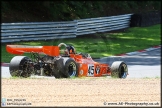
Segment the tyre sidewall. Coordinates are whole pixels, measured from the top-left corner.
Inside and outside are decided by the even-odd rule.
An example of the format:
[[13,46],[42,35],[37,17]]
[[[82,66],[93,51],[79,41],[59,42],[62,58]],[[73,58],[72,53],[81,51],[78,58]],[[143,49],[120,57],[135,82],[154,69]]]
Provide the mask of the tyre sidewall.
[[[24,63],[30,60],[28,57],[24,56],[16,56],[12,58],[10,62],[9,68],[11,76],[14,77],[26,77],[24,78],[29,77],[31,76],[31,73],[29,73],[23,72],[23,69]],[[30,69],[30,67],[27,68]]]
[[[123,75],[121,72],[122,72],[122,68],[125,68],[127,69],[127,65],[123,62],[122,61],[119,67],[119,78],[123,78],[123,79],[127,77],[128,71],[124,71]],[[124,67],[124,66],[125,66],[126,67]]]
[[[127,77],[128,71],[128,69],[126,63],[125,63],[121,61],[116,61],[115,63],[114,61],[111,67],[111,77],[118,78],[123,78],[123,79]],[[123,71],[123,69],[124,69],[124,70]]]
[[[73,77],[77,77],[78,75],[78,65],[77,64],[73,59],[69,58],[69,60],[68,58],[66,62],[65,60],[64,71],[63,73],[64,77],[68,78]],[[70,75],[69,71],[69,67],[72,63],[73,66],[75,66],[75,69]]]

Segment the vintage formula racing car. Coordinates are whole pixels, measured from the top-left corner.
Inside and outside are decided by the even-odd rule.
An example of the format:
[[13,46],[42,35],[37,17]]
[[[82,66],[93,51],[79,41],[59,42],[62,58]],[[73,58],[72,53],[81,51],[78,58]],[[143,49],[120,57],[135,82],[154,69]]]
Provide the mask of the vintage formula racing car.
[[[118,78],[126,78],[128,74],[128,69],[126,63],[122,61],[114,61],[110,67],[109,64],[100,63],[93,60],[89,54],[77,53],[76,53],[75,49],[72,48],[72,52],[66,49],[68,45],[64,44],[66,43],[61,43],[57,46],[36,46],[16,45],[8,45],[7,44],[6,49],[8,53],[19,55],[12,58],[9,65],[9,68],[11,76],[24,77],[29,77],[32,75],[49,76],[53,76],[56,78],[60,78],[81,77],[83,76],[88,77],[99,77],[105,75],[106,75]],[[23,56],[24,53],[31,53],[31,57]],[[64,52],[67,52],[62,54],[60,54],[62,46],[64,48]]]

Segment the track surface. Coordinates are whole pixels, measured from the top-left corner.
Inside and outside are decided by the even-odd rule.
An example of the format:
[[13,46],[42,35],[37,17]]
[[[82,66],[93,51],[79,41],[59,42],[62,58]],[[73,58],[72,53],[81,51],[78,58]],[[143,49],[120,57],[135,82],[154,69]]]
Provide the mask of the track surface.
[[106,63],[107,63],[111,65],[113,63],[111,62],[118,61],[124,61],[128,66],[128,70],[129,74],[127,78],[142,78],[151,77],[149,78],[154,77],[161,77],[161,48],[157,48],[159,49],[151,50],[153,51],[142,52],[135,55],[119,56],[106,57],[104,58],[94,60],[99,62]]

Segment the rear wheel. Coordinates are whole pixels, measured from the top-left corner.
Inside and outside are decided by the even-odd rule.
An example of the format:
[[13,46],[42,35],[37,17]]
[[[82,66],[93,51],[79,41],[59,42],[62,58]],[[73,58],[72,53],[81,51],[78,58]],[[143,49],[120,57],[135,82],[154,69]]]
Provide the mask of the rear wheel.
[[62,78],[62,72],[64,71],[63,67],[64,67],[63,63],[63,59],[61,58],[58,60],[56,60],[54,66],[52,70],[53,72],[54,77],[57,78]]
[[14,57],[13,57],[10,63],[9,68],[11,76],[20,77],[26,77],[24,78],[29,77],[30,77],[33,72],[34,72],[34,68],[30,62],[31,61],[28,57],[24,56],[16,56]]
[[122,61],[117,61],[113,62],[113,64],[111,66],[111,77],[118,78],[123,78],[123,79],[127,77],[128,73],[128,69],[126,63],[125,63]]
[[67,59],[63,59],[65,60],[64,63],[65,61],[64,70],[62,73],[63,77],[66,78],[77,77],[78,75],[78,65],[77,64],[73,59],[69,58]]

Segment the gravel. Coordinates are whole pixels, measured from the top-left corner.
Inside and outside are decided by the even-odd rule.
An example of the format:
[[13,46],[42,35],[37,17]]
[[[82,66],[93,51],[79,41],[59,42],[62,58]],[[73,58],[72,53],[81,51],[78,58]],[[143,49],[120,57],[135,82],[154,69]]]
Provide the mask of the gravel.
[[[95,78],[89,77],[91,78],[82,77],[84,78],[62,79],[55,79],[49,78],[51,79],[43,78],[29,78],[23,79],[15,78],[17,79],[12,78],[8,79],[3,78],[1,79],[2,83],[2,91],[1,93],[2,97],[7,99],[6,104],[11,102],[13,101],[9,101],[9,99],[11,100],[18,99],[22,100],[23,98],[25,103],[29,103],[32,104],[27,106],[84,106],[82,107],[91,106],[106,106],[104,107],[113,106],[137,106],[137,103],[146,103],[144,104],[138,104],[138,106],[147,106],[145,105],[150,106],[154,104],[153,106],[161,106],[161,102],[160,98],[161,94],[160,88],[161,84],[161,79],[159,78],[147,78],[121,79],[117,79],[102,77]],[[13,102],[18,102],[22,103],[19,101],[15,101]],[[13,106],[15,105],[11,105],[9,106]]]

